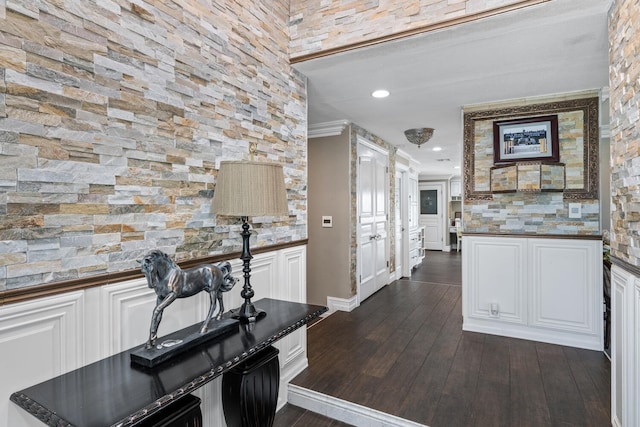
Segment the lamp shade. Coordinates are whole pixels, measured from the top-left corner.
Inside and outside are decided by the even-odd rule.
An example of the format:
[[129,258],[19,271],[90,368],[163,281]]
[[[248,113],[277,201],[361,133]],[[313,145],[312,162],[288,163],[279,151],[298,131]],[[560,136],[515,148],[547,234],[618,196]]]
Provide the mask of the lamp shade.
[[212,211],[219,215],[234,216],[264,216],[271,215],[275,216],[288,214],[288,206],[282,165],[273,163],[248,161],[224,161],[220,163],[212,205]]

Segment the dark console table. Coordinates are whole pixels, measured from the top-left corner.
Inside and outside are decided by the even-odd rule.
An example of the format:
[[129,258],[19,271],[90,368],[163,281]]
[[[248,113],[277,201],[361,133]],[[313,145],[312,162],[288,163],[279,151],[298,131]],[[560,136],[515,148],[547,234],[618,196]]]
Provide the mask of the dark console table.
[[271,344],[326,312],[326,307],[263,298],[255,303],[256,307],[267,312],[267,316],[254,324],[250,328],[240,325],[237,331],[233,331],[181,354],[153,368],[146,368],[131,364],[129,350],[12,394],[11,400],[49,426],[103,427],[108,426],[120,427],[142,425],[153,416],[213,379],[224,374],[233,375],[238,373],[242,376],[246,365],[259,358],[259,354],[267,354],[267,358],[277,358],[277,350],[272,348]]

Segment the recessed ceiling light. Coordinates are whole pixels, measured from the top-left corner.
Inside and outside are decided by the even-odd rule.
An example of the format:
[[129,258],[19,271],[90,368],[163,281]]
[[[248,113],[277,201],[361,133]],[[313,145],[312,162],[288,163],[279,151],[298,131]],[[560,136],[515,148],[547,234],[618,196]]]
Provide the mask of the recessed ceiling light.
[[454,165],[454,169],[460,169],[460,166],[456,165],[455,167]]
[[437,151],[442,151],[442,147],[436,146],[432,148],[432,151],[439,152]]
[[382,89],[378,89],[380,90],[376,90],[370,95],[376,98],[384,98],[390,95],[389,91]]

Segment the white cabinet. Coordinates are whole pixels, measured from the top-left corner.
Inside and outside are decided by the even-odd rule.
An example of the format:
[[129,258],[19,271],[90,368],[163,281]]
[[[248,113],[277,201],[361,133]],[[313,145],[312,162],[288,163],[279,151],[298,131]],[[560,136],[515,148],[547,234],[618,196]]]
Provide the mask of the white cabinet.
[[637,404],[640,394],[640,278],[614,264],[612,268],[611,286],[612,302],[612,330],[611,345],[612,373],[611,377],[612,395],[611,413],[613,426],[623,427],[632,426],[640,426],[640,409]]
[[416,229],[409,232],[409,247],[410,269],[412,270],[423,261],[424,255],[424,227],[420,227]]
[[593,240],[562,238],[538,238],[464,235],[466,254],[463,258],[463,330],[473,331],[533,340],[596,350],[603,350],[602,242]]
[[409,263],[410,270],[412,270],[421,263],[424,257],[424,227],[419,227],[419,206],[420,206],[418,177],[413,174],[409,176]]
[[450,200],[461,200],[462,189],[461,184],[461,179],[459,178],[454,178],[450,180]]

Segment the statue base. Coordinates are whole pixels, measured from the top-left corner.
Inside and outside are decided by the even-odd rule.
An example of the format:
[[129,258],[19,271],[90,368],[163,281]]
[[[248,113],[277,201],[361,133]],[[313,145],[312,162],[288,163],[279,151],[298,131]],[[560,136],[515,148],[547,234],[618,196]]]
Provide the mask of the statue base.
[[149,368],[152,368],[200,344],[232,331],[237,331],[239,322],[237,319],[225,318],[211,323],[208,331],[203,334],[200,333],[201,323],[193,325],[162,337],[158,338],[154,347],[150,349],[146,349],[144,345],[131,351],[130,355],[131,363]]

